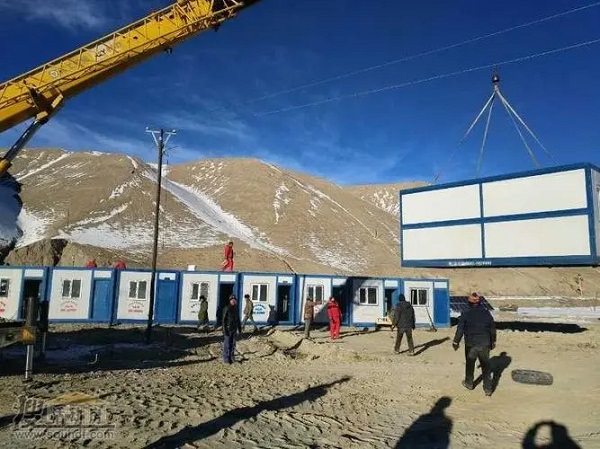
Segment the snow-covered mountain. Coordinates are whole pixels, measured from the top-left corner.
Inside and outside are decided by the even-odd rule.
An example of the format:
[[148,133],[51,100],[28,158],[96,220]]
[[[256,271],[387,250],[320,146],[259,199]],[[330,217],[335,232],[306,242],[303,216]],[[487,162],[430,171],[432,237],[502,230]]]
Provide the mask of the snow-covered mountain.
[[362,199],[371,203],[398,218],[399,212],[399,193],[401,190],[428,185],[427,182],[413,182],[390,184],[358,185],[346,187],[347,189]]
[[[222,247],[230,238],[235,242],[236,268],[247,271],[262,271],[353,274],[419,277],[448,277],[456,295],[478,290],[491,294],[531,295],[571,294],[575,292],[577,274],[584,277],[587,292],[600,293],[600,280],[594,268],[408,269],[399,265],[398,190],[425,183],[341,187],[326,180],[287,170],[253,159],[209,159],[192,163],[165,166],[161,202],[159,253],[159,267],[179,268],[195,265],[200,269],[219,269],[222,258]],[[0,257],[12,243],[16,246],[5,259],[12,264],[45,264],[82,265],[88,257],[95,257],[102,264],[111,264],[118,258],[125,258],[130,266],[149,266],[157,174],[156,167],[125,155],[55,150],[26,150],[18,157],[10,171],[12,176],[0,182]]]

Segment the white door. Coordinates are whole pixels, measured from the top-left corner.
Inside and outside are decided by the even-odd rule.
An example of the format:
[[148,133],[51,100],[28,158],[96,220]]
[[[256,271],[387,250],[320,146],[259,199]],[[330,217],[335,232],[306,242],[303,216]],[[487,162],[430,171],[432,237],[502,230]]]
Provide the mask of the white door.
[[415,317],[416,325],[430,325],[430,317],[433,321],[433,283],[428,281],[404,281],[404,293],[407,301],[408,301],[413,305],[415,312]]

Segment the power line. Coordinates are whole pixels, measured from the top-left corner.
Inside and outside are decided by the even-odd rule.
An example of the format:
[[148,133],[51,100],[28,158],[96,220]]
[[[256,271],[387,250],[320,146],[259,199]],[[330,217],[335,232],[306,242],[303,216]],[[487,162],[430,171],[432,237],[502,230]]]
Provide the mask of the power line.
[[232,105],[233,107],[246,105],[295,92],[301,90],[339,80],[393,65],[427,56],[473,43],[513,31],[542,23],[595,7],[600,5],[600,1],[575,8],[504,29],[452,44],[447,45],[423,52],[378,64],[366,67],[327,78],[285,89],[251,99]]
[[263,116],[286,112],[333,102],[351,98],[355,98],[395,89],[403,88],[436,80],[455,76],[480,70],[492,68],[524,61],[540,57],[588,46],[600,42],[600,38],[592,40],[542,52],[512,59],[483,65],[421,79],[364,91],[357,92],[329,98],[308,103],[262,112],[251,114],[254,116]]

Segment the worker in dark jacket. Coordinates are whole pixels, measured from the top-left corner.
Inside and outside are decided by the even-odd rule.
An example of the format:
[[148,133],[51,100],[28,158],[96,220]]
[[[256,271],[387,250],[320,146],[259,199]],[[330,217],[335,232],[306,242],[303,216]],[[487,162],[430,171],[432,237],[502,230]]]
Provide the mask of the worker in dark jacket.
[[394,311],[394,316],[392,324],[392,327],[397,329],[397,333],[394,350],[397,353],[399,353],[401,342],[404,334],[406,334],[409,348],[409,355],[414,355],[414,345],[412,332],[415,328],[415,315],[413,306],[408,302],[403,294],[400,294],[398,303]]
[[492,382],[490,365],[489,360],[490,350],[494,349],[496,342],[496,333],[495,324],[490,312],[482,305],[479,295],[475,292],[468,297],[469,308],[462,313],[458,323],[457,329],[452,343],[454,350],[458,350],[463,334],[465,338],[465,358],[466,362],[465,371],[465,378],[462,383],[464,387],[470,390],[474,389],[474,370],[476,361],[479,360],[482,369],[483,385],[484,392],[489,397],[492,393]]
[[235,362],[235,352],[236,338],[237,334],[242,332],[241,323],[237,306],[237,300],[235,295],[231,295],[229,304],[223,309],[222,320],[222,325],[224,337],[223,354],[223,362],[227,364],[231,364]]

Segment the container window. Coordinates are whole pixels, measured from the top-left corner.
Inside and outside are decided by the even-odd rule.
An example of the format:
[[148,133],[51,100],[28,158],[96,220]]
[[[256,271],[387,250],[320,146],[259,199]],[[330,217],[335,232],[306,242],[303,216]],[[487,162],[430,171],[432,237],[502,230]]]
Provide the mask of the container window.
[[312,298],[315,304],[321,304],[323,303],[324,295],[324,289],[323,285],[308,285],[307,288],[308,297]]
[[252,294],[251,298],[253,302],[267,302],[268,298],[268,284],[253,284],[252,287]]
[[359,303],[365,305],[378,305],[378,287],[363,287],[359,289]]
[[9,293],[10,287],[10,280],[8,279],[0,279],[0,298],[7,298]]
[[429,289],[411,288],[410,291],[410,298],[412,306],[427,306],[429,302]]

